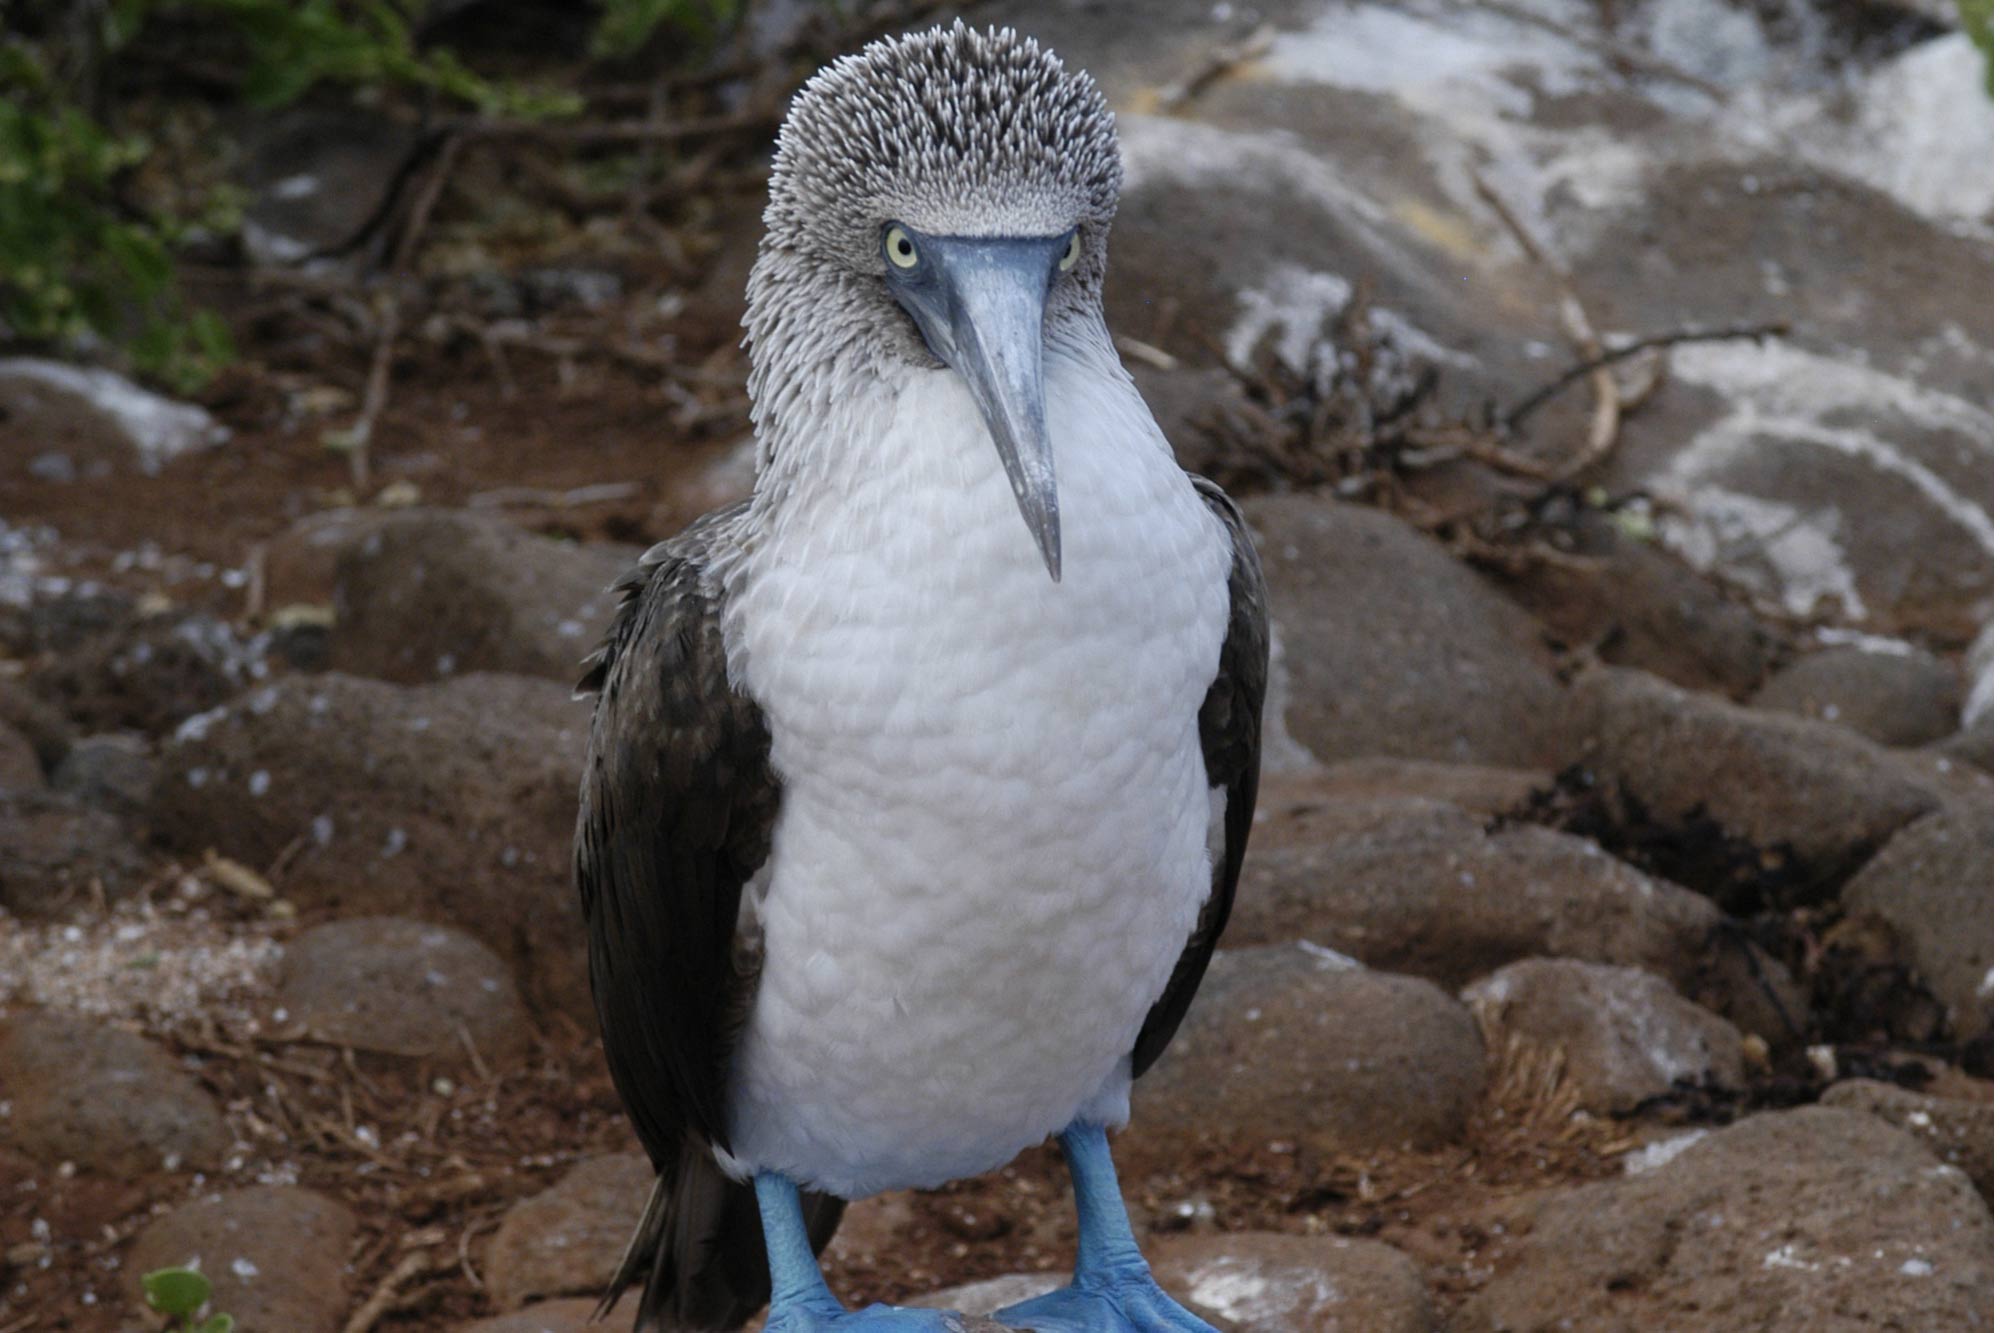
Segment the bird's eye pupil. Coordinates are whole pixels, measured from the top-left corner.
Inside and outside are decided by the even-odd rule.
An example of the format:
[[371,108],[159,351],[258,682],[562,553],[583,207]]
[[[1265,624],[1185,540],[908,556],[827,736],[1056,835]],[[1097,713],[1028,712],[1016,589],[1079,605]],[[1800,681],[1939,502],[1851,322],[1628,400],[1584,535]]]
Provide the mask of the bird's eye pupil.
[[899,238],[896,244],[898,252],[906,257],[913,252],[913,247],[907,238]]

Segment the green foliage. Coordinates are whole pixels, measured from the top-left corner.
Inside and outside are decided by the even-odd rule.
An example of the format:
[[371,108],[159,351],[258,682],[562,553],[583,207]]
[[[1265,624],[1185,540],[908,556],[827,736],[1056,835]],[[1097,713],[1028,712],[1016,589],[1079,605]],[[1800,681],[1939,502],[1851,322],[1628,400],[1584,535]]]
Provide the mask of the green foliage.
[[592,39],[592,54],[601,58],[623,58],[636,54],[662,25],[669,25],[689,36],[707,40],[737,15],[740,0],[602,0],[600,18]]
[[[195,219],[141,215],[120,199],[119,180],[150,152],[144,137],[118,133],[82,108],[78,91],[57,85],[51,48],[16,35],[0,39],[0,324],[17,339],[68,348],[99,338],[122,347],[136,370],[185,393],[198,388],[234,355],[224,323],[211,312],[188,309],[177,284],[171,249],[189,221],[229,230],[240,220],[240,201],[218,193]],[[94,46],[83,63],[100,68],[140,40],[152,16],[207,20],[221,25],[244,45],[242,95],[259,108],[283,107],[322,83],[424,89],[492,115],[539,119],[574,114],[582,103],[572,94],[488,80],[445,50],[418,50],[411,24],[422,0],[107,0],[85,32]],[[721,0],[680,0],[680,8]]]
[[145,157],[148,145],[139,137],[114,135],[78,108],[59,101],[34,53],[12,39],[0,47],[0,317],[20,339],[70,345],[94,334],[124,343],[137,368],[183,390],[200,385],[231,355],[227,331],[212,313],[187,311],[178,291],[168,244],[173,228],[130,215],[120,208],[113,189],[118,175]]
[[1986,58],[1986,86],[1990,97],[1994,90],[1994,15],[1993,0],[1958,0],[1958,9],[1967,34]]
[[197,1322],[195,1316],[211,1297],[212,1287],[207,1278],[198,1271],[185,1268],[166,1268],[142,1275],[141,1281],[148,1305],[157,1312],[167,1315],[175,1328],[190,1333],[234,1333],[234,1319],[230,1315],[217,1313]]

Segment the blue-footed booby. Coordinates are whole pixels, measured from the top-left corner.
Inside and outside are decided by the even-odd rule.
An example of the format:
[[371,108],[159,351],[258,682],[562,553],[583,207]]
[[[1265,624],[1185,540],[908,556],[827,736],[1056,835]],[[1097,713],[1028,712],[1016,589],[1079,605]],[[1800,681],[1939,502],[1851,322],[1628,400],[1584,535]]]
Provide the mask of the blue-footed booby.
[[1128,1120],[1131,1084],[1158,1058],[1186,1013],[1228,914],[1255,804],[1267,638],[1261,571],[1242,517],[1219,488],[1182,470],[1118,358],[1101,312],[1108,234],[1122,179],[1112,116],[1094,84],[1022,35],[955,26],[877,43],[824,69],[799,92],[780,133],[745,319],[758,465],[753,494],[653,549],[621,584],[621,609],[583,684],[597,696],[575,848],[594,996],[611,1074],[658,1175],[651,1200],[606,1301],[644,1274],[637,1329],[735,1329],[769,1297],[772,1333],[953,1330],[957,1316],[905,1308],[843,1309],[817,1266],[845,1200],[984,1173],[1054,1134],[1072,1171],[1081,1234],[1072,1284],[995,1316],[1018,1329],[1107,1333],[1207,1328],[1154,1283],[1126,1217],[1105,1135]]

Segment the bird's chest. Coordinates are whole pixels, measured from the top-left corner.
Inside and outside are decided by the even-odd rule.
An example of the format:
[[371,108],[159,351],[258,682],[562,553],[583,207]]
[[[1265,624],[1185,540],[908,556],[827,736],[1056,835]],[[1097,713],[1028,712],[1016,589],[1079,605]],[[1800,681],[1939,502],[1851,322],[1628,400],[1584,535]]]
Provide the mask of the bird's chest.
[[[757,904],[766,942],[763,977],[738,1060],[735,1112],[742,1149],[799,1170],[843,1159],[850,1174],[814,1177],[849,1189],[941,1179],[989,1166],[1058,1127],[1112,1078],[1179,954],[1209,886],[1209,800],[1197,729],[1197,710],[1216,669],[1227,614],[1227,540],[1145,419],[1124,422],[1129,438],[1082,432],[1085,421],[1118,424],[1052,381],[1049,404],[1062,506],[1063,582],[1050,581],[982,430],[954,450],[925,435],[886,433],[887,452],[907,455],[825,498],[809,523],[794,515],[752,562],[734,598],[733,652],[772,729],[772,760],[785,789],[767,883]],[[924,1137],[938,1123],[955,1126],[949,1142]],[[925,416],[951,422],[949,403]]]
[[766,711],[787,805],[811,804],[867,828],[894,819],[889,836],[906,845],[930,831],[959,846],[969,833],[1004,826],[1016,842],[1053,838],[1119,800],[1146,799],[1132,790],[1190,754],[1198,705],[1214,674],[1226,616],[1227,542],[1133,396],[1084,392],[1053,374],[1048,401],[1062,509],[1063,581],[1051,581],[1016,507],[984,427],[950,376],[936,375],[939,391],[905,403],[843,479],[778,525],[753,560],[735,602],[743,684]]

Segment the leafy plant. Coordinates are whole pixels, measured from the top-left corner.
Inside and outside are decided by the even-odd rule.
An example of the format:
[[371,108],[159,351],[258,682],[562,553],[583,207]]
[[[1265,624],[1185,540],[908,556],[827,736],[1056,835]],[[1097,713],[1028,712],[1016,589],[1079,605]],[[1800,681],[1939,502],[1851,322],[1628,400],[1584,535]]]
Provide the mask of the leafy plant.
[[739,0],[602,0],[599,23],[592,36],[592,54],[601,58],[622,58],[636,54],[662,25],[670,25],[698,38],[711,37],[733,18],[740,8]]
[[1967,34],[1984,56],[1986,63],[1986,86],[1990,97],[1994,89],[1994,17],[1993,0],[1958,0],[1958,9]]
[[196,1316],[211,1298],[212,1290],[209,1280],[198,1271],[187,1268],[166,1268],[147,1273],[140,1278],[149,1308],[170,1318],[169,1329],[179,1333],[233,1333],[235,1321],[229,1314],[213,1313],[198,1322]]

